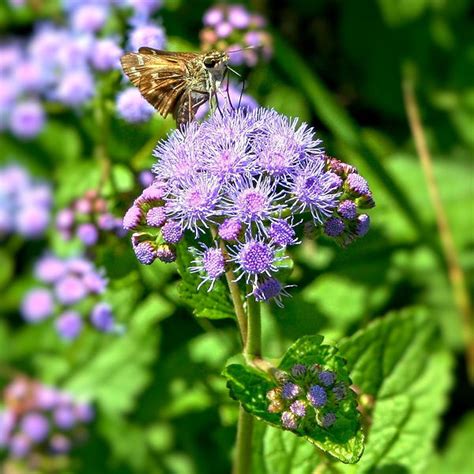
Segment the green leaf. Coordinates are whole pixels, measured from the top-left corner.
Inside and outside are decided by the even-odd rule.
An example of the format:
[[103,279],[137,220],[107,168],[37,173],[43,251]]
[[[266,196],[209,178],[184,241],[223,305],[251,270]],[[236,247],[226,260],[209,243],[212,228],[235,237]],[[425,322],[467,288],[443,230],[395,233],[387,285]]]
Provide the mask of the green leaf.
[[13,274],[14,267],[14,263],[12,259],[8,253],[4,250],[0,250],[0,289],[4,287],[8,283],[11,278]]
[[378,0],[378,3],[386,22],[390,26],[398,26],[413,20],[420,16],[428,6],[431,0],[398,0],[396,3],[391,0]]
[[[363,441],[364,437],[359,422],[359,414],[356,409],[355,394],[350,390],[348,395],[339,405],[336,411],[337,421],[329,428],[325,429],[316,425],[309,428],[300,428],[294,432],[295,435],[304,437],[306,440],[345,463],[356,463],[363,453]],[[239,401],[248,412],[273,426],[281,429],[280,414],[268,412],[269,403],[266,397],[267,392],[276,386],[276,382],[267,374],[253,367],[236,364],[230,364],[224,371],[224,375],[227,379],[231,397]],[[319,364],[337,373],[338,380],[350,384],[344,360],[336,354],[338,349],[322,344],[323,336],[306,336],[299,339],[291,346],[283,357],[278,368],[287,372],[296,363],[309,364]]]
[[132,408],[137,396],[151,379],[149,367],[157,355],[160,336],[160,330],[157,323],[168,316],[172,308],[168,303],[155,295],[150,297],[137,307],[131,318],[130,323],[123,335],[110,336],[108,344],[85,363],[83,367],[69,378],[66,384],[67,389],[81,397],[97,401],[103,411],[112,414],[122,413]]
[[177,250],[177,267],[182,280],[179,285],[179,295],[182,300],[193,309],[194,316],[215,319],[234,318],[234,310],[229,297],[229,292],[225,284],[221,281],[216,281],[212,291],[207,291],[206,285],[203,285],[198,291],[198,287],[202,281],[197,273],[190,273],[189,268],[192,264],[194,257],[188,249],[188,244],[184,238],[179,244]]
[[291,432],[278,429],[263,423],[257,423],[254,429],[253,444],[252,473],[257,474],[313,474],[317,465],[321,462],[322,455],[312,444],[301,438],[294,436]]
[[472,447],[474,444],[474,412],[470,411],[455,428],[448,441],[448,444],[439,457],[437,457],[430,468],[430,472],[434,474],[445,474],[449,473],[462,474],[471,474],[474,463],[474,451]]
[[433,443],[439,427],[439,417],[446,403],[446,394],[451,382],[450,372],[451,358],[444,352],[432,354],[430,349],[434,339],[434,326],[425,311],[413,309],[398,313],[394,313],[373,323],[363,330],[342,342],[340,346],[341,352],[347,359],[353,382],[366,394],[375,396],[375,407],[372,413],[368,413],[371,424],[364,454],[358,465],[357,474],[377,472],[397,472],[424,473],[433,454]]
[[400,382],[404,387],[417,379],[428,358],[427,344],[433,336],[435,328],[425,310],[416,308],[394,313],[382,319],[377,319],[367,328],[342,341],[339,345],[341,353],[347,361],[352,380],[364,393],[379,397],[387,397],[391,395],[400,393]]

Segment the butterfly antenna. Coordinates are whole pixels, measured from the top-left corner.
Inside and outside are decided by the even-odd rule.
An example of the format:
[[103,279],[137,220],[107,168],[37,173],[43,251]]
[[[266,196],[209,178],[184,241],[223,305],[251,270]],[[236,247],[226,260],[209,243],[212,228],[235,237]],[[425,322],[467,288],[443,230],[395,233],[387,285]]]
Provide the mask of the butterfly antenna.
[[227,74],[226,81],[226,89],[227,99],[232,111],[234,111],[236,110],[232,102],[232,100],[230,94],[230,76],[231,75]]
[[243,95],[243,93],[245,89],[246,82],[244,77],[242,77],[242,85],[239,98],[238,107],[239,108],[240,108]]
[[218,95],[216,90],[213,91],[213,96],[215,100],[217,110],[218,110],[222,118],[223,114],[224,115],[221,108],[220,107],[219,102]]
[[241,77],[243,76],[234,69],[227,65],[227,68],[225,68],[229,70],[233,73],[239,77]]
[[252,45],[242,48],[235,50],[227,51],[228,54],[230,54],[243,51],[250,49],[258,49],[263,47],[264,46],[260,44],[258,45]]

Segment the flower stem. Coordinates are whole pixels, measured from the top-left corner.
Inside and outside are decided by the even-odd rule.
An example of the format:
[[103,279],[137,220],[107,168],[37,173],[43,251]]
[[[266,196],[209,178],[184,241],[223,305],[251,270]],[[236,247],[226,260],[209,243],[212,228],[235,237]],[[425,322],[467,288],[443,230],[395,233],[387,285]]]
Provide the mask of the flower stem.
[[[247,341],[247,316],[245,312],[243,304],[240,290],[238,284],[235,280],[236,279],[234,273],[231,268],[228,268],[225,273],[226,278],[235,312],[239,329],[241,335],[242,341],[243,346],[246,347]],[[224,242],[220,239],[220,246],[223,253],[227,261],[228,255],[227,250]],[[215,238],[216,231],[211,229]]]
[[403,87],[403,93],[408,120],[425,177],[432,205],[434,209],[442,247],[455,302],[461,316],[466,349],[466,359],[468,372],[471,382],[474,381],[474,336],[471,301],[467,287],[464,274],[454,242],[450,226],[440,195],[439,189],[434,172],[431,156],[428,147],[416,99],[413,75],[407,66],[404,72]]
[[[254,417],[245,411],[241,405],[240,409],[237,430],[237,437],[235,459],[233,474],[247,474],[251,472],[252,442],[254,421]],[[260,304],[251,296],[247,298],[247,314],[248,330],[246,342],[244,348],[244,355],[248,361],[261,356],[261,327]]]
[[244,351],[245,357],[252,359],[261,357],[261,325],[260,304],[252,297],[247,297],[248,323],[248,329],[246,345]]

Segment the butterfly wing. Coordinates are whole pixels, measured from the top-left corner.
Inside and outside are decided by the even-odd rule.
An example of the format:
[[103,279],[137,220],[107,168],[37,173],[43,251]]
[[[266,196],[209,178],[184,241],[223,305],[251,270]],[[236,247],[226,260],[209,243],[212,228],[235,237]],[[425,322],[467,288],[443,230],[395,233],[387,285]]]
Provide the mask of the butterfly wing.
[[188,74],[186,64],[197,57],[200,53],[176,53],[157,50],[146,47],[141,47],[138,53],[127,53],[121,57],[122,68],[133,84],[138,87],[143,96],[162,116],[166,117],[169,113],[174,111],[177,103],[186,88]]

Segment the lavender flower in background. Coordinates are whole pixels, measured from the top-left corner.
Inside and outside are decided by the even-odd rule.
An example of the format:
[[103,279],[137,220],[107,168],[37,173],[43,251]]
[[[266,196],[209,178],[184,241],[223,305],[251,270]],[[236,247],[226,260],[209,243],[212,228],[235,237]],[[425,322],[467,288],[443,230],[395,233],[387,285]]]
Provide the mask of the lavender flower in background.
[[230,63],[236,65],[245,64],[251,67],[255,66],[261,58],[268,60],[272,55],[272,38],[265,28],[266,20],[260,15],[249,12],[243,4],[221,4],[213,6],[205,12],[203,19],[204,28],[200,33],[201,45],[203,50],[217,49],[230,51]]
[[302,364],[296,364],[287,372],[279,371],[278,381],[279,385],[271,389],[266,396],[269,401],[268,411],[271,413],[280,414],[280,421],[283,428],[294,431],[299,429],[301,435],[307,429],[312,432],[316,424],[321,428],[327,429],[337,422],[337,408],[347,397],[349,389],[345,382],[337,380],[337,374],[316,364],[309,366]]
[[86,324],[101,332],[115,332],[116,326],[114,317],[111,307],[100,299],[106,289],[107,281],[102,271],[97,270],[89,260],[81,257],[62,259],[52,254],[46,254],[37,263],[35,269],[35,276],[41,285],[29,290],[24,296],[21,308],[21,314],[28,323],[37,323],[47,318],[52,318],[57,332],[63,340],[70,341],[76,339],[82,332]]
[[[161,0],[126,0],[118,2],[93,2],[63,1],[62,5],[68,27],[58,26],[51,22],[38,22],[32,35],[28,38],[19,40],[12,38],[0,46],[0,130],[8,130],[20,140],[30,140],[42,133],[46,120],[44,102],[56,102],[65,107],[77,110],[87,105],[95,96],[101,81],[106,81],[104,74],[119,69],[124,38],[104,35],[104,28],[111,17],[129,15],[127,23],[130,27],[127,40],[129,47],[135,50],[144,45],[160,49],[164,47],[166,39],[165,30],[150,19],[150,15],[160,8]],[[140,96],[141,101],[129,92],[119,95],[117,107],[119,116],[132,123],[146,121],[151,117],[153,108]]]
[[129,87],[118,94],[116,101],[117,115],[127,122],[135,124],[148,121],[154,115],[154,108],[142,96],[139,90],[134,87]]
[[[368,187],[347,185],[345,181],[357,171],[343,166],[325,155],[312,129],[273,111],[260,108],[253,110],[223,108],[223,114],[216,114],[201,124],[195,122],[176,131],[156,147],[155,154],[159,159],[154,168],[155,179],[135,201],[124,217],[124,228],[133,232],[132,241],[134,250],[140,263],[150,264],[161,257],[157,250],[165,242],[174,256],[182,239],[187,234],[204,246],[202,251],[195,243],[190,250],[195,257],[190,270],[199,274],[210,291],[226,269],[231,269],[237,281],[245,281],[251,288],[250,294],[258,301],[274,300],[281,305],[281,297],[288,295],[287,288],[277,274],[285,263],[287,247],[299,244],[305,227],[309,223],[317,229],[319,235],[325,232],[342,245],[346,245],[365,233],[369,221],[357,212],[373,205]],[[350,182],[362,182],[356,178],[351,177]],[[215,242],[208,246],[208,239]]]
[[86,424],[91,422],[93,418],[93,411],[90,404],[77,401],[70,394],[48,386],[22,376],[18,376],[5,388],[5,396],[2,402],[4,407],[0,412],[0,454],[3,450],[10,457],[27,461],[38,455],[42,457],[54,454],[67,454],[73,446],[80,444],[84,438],[84,428]]
[[166,38],[163,28],[155,24],[149,23],[140,23],[130,32],[129,39],[129,46],[132,51],[138,51],[139,48],[145,45],[155,49],[164,49]]
[[8,235],[17,233],[26,238],[32,239],[40,237],[44,234],[50,222],[50,218],[52,199],[50,187],[44,183],[36,180],[28,173],[26,169],[17,164],[10,164],[0,169],[0,238]]
[[122,235],[122,219],[116,217],[109,211],[107,201],[100,196],[96,190],[90,189],[83,196],[75,200],[67,207],[60,210],[56,216],[56,226],[64,240],[69,240],[75,237],[87,247],[90,247],[95,245],[108,234]]

